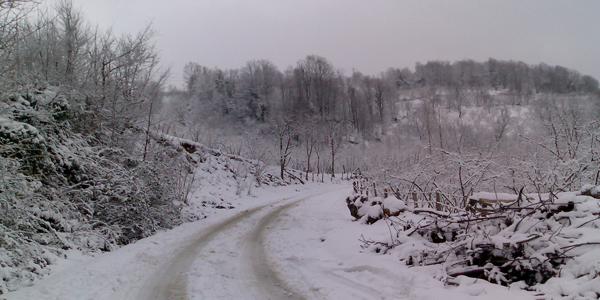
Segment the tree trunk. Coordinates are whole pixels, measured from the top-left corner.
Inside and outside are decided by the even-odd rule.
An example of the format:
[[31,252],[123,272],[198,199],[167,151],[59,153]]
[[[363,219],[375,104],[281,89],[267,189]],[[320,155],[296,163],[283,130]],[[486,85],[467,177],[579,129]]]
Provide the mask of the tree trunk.
[[[308,175],[310,171],[311,163],[310,165],[312,154],[313,148],[312,144],[309,148],[309,146],[307,146],[307,165],[305,177],[305,180],[308,180]],[[308,141],[307,142],[308,144]]]
[[335,142],[333,139],[330,141],[331,147],[331,177],[334,178],[335,178]]
[[284,151],[283,146],[283,136],[280,132],[279,139],[280,157],[280,176],[283,181],[284,179],[285,163],[285,159],[283,151]]
[[153,98],[150,103],[150,107],[149,108],[147,124],[146,131],[145,143],[144,148],[143,157],[143,161],[146,161],[147,154],[148,150],[148,146],[150,141],[150,136],[149,132],[151,124],[152,115],[153,111],[153,102],[154,104]]

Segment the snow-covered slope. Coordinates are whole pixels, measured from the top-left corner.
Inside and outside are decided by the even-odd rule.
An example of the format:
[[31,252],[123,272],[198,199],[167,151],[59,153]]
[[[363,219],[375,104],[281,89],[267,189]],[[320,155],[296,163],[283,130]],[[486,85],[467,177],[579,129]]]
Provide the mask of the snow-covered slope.
[[[47,266],[53,264],[64,255],[65,250],[86,251],[107,251],[147,236],[162,228],[170,228],[181,223],[181,207],[177,193],[177,173],[185,174],[193,164],[173,149],[163,148],[150,158],[143,160],[133,151],[127,151],[120,147],[101,143],[97,137],[76,129],[81,119],[73,117],[82,113],[75,104],[79,101],[55,88],[48,88],[10,95],[0,95],[0,276],[0,293],[16,288],[47,273]],[[167,157],[171,159],[169,167],[159,162]]]
[[78,103],[58,88],[51,87],[47,89],[0,97],[0,294],[16,289],[48,274],[50,266],[60,262],[66,256],[109,251],[153,234],[158,230],[166,229],[238,206],[237,199],[243,196],[253,195],[255,189],[264,186],[289,184],[272,175],[267,167],[258,162],[227,154],[190,141],[152,133],[148,146],[148,155],[143,155],[145,131],[129,127],[123,135],[129,140],[129,148],[105,144],[80,128],[74,115],[81,114],[71,103]]

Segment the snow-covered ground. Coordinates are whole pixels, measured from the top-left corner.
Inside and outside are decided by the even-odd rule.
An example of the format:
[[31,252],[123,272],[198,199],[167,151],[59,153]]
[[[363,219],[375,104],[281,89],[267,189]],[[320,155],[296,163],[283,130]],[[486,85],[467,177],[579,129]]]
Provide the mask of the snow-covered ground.
[[[160,299],[160,290],[155,290],[156,283],[170,283],[173,279],[171,271],[178,273],[178,269],[170,270],[170,265],[174,263],[184,271],[189,266],[177,264],[182,260],[187,263],[187,259],[203,261],[203,254],[200,248],[202,240],[228,241],[229,237],[238,235],[237,231],[255,225],[256,218],[247,218],[267,210],[270,204],[302,198],[312,194],[340,187],[316,184],[310,184],[305,186],[288,186],[256,190],[254,195],[229,200],[235,205],[235,209],[223,210],[213,216],[180,226],[172,230],[162,232],[111,252],[92,257],[71,253],[68,259],[54,266],[50,275],[31,286],[6,295],[6,299],[156,299]],[[208,274],[211,280],[210,285],[227,281],[227,279]],[[227,253],[236,249],[221,248],[213,251],[216,253]],[[189,288],[193,291],[195,284],[192,279]],[[188,252],[198,249],[198,256]],[[189,268],[194,275],[195,267]],[[166,277],[157,279],[161,274]]]
[[484,281],[464,278],[460,287],[446,287],[434,277],[442,271],[434,268],[408,268],[392,256],[361,252],[359,239],[361,235],[380,238],[386,233],[384,221],[368,226],[352,221],[343,200],[351,188],[346,184],[309,184],[266,188],[254,191],[255,195],[230,199],[235,209],[221,210],[219,214],[160,233],[109,253],[93,257],[75,256],[54,267],[52,274],[33,285],[7,295],[7,299],[438,299],[442,297],[446,299],[534,299],[532,294],[491,284]]
[[275,269],[280,270],[292,290],[308,299],[506,299],[535,299],[533,294],[492,284],[485,281],[466,278],[461,278],[462,284],[457,287],[446,287],[434,277],[441,275],[443,267],[409,268],[392,255],[384,255],[361,251],[359,237],[364,236],[384,241],[388,232],[384,221],[369,226],[356,222],[352,222],[342,195],[335,192],[324,194],[302,201],[282,215],[267,234],[266,253],[271,254]]

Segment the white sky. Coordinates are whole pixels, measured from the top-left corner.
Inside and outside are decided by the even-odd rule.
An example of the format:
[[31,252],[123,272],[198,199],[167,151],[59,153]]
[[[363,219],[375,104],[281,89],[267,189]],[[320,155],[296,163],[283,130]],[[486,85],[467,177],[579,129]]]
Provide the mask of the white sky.
[[530,63],[559,64],[600,79],[600,0],[568,0],[413,0],[201,0],[74,0],[75,5],[81,9],[90,21],[119,33],[139,31],[151,22],[157,34],[157,43],[164,65],[172,69],[172,82],[180,83],[184,64],[191,60],[210,67],[234,68],[242,66],[247,60],[261,58],[271,60],[282,69],[292,65],[308,54],[318,54],[327,58],[337,67],[349,73],[353,68],[372,75],[391,67],[413,67],[415,62],[437,59],[452,60],[467,58],[482,60],[490,58],[521,60]]

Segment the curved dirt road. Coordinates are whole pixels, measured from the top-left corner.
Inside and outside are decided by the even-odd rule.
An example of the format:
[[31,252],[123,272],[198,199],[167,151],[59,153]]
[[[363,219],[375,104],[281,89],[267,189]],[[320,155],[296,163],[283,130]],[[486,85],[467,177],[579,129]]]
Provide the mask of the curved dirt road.
[[[162,267],[160,271],[152,275],[136,298],[141,300],[152,299],[168,300],[195,299],[304,299],[290,289],[272,266],[264,250],[263,239],[265,232],[274,221],[284,212],[299,202],[309,197],[289,201],[285,199],[273,205],[267,205],[244,211],[204,230],[185,246],[170,260],[162,263]],[[190,286],[203,286],[188,294]]]

